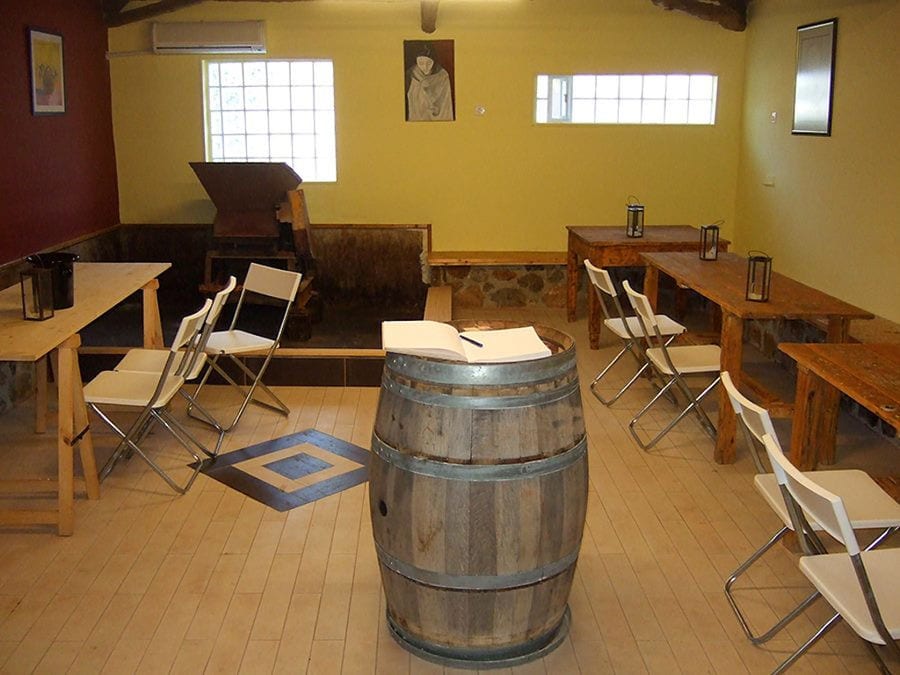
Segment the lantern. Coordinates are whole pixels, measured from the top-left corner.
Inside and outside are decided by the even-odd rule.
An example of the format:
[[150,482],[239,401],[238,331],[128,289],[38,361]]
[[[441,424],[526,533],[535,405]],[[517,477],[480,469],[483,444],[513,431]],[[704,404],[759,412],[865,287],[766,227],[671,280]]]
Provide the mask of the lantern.
[[51,270],[43,268],[32,268],[20,274],[22,300],[23,318],[27,320],[41,321],[50,318],[54,315],[52,275]]
[[638,238],[643,236],[644,213],[644,206],[638,202],[637,196],[629,196],[626,206],[627,211],[626,226],[626,236],[633,238]]
[[701,260],[707,260],[712,261],[717,260],[719,235],[720,230],[719,225],[725,221],[720,220],[708,225],[702,225],[700,228],[700,243],[699,256]]
[[748,255],[748,261],[746,295],[746,299],[750,301],[763,302],[768,301],[770,292],[772,258],[760,251],[750,251]]

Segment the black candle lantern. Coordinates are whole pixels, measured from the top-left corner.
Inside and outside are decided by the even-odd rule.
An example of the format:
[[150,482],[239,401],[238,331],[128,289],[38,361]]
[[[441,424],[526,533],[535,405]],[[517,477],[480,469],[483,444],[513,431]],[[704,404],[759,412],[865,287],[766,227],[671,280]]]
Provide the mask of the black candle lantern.
[[629,196],[626,206],[627,211],[626,228],[626,236],[633,238],[638,238],[643,236],[644,213],[644,206],[638,202],[637,196]]
[[700,243],[699,256],[701,260],[713,261],[718,259],[718,247],[720,227],[718,226],[725,221],[720,220],[708,225],[702,225],[700,228]]
[[750,301],[763,302],[768,301],[770,293],[771,274],[772,258],[760,251],[750,251],[748,255],[747,285],[746,288],[746,299]]
[[51,270],[42,268],[33,268],[20,273],[23,319],[41,321],[51,318],[54,314]]

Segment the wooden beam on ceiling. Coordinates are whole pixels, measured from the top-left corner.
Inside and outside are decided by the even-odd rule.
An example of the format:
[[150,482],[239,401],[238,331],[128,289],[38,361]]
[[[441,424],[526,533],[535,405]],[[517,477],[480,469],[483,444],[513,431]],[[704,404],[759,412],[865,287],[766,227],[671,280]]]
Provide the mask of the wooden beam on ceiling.
[[421,25],[422,31],[429,34],[434,32],[436,29],[436,21],[438,10],[439,0],[421,0]]
[[105,22],[108,27],[121,26],[153,17],[202,2],[204,0],[159,0],[154,3],[124,11],[124,7],[128,4],[128,0],[123,1],[119,0],[105,0],[103,5]]
[[676,10],[685,12],[704,20],[715,21],[728,30],[739,31],[745,30],[747,23],[747,7],[749,0],[650,0],[656,5],[668,10]]

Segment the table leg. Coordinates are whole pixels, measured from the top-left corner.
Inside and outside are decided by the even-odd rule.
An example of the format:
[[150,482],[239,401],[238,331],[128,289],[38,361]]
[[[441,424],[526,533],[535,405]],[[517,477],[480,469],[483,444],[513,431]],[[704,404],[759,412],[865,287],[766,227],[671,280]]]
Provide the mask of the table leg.
[[46,355],[35,361],[35,433],[44,433],[46,430],[46,420],[48,404],[48,389],[47,385],[48,365],[48,358]]
[[145,348],[162,348],[164,344],[162,330],[161,321],[158,304],[157,291],[159,284],[158,279],[154,279],[142,287],[143,295],[143,336]]
[[792,430],[790,458],[793,464],[802,470],[806,471],[815,469],[818,461],[825,463],[833,463],[834,457],[836,426],[831,424],[832,420],[836,422],[839,393],[836,389],[806,367],[798,365],[796,391]]
[[[729,373],[736,386],[740,386],[742,367],[743,333],[743,319],[731,313],[723,311],[722,316],[721,349],[721,369]],[[720,385],[718,395],[718,417],[716,447],[714,456],[717,463],[728,464],[735,462],[735,443],[737,420],[725,387]]]
[[576,320],[577,311],[578,269],[578,254],[569,246],[567,254],[567,295],[566,299],[567,317],[567,322],[572,322]]
[[602,312],[599,305],[600,301],[592,285],[587,290],[588,331],[589,335],[589,344],[591,349],[598,349],[602,322]]
[[650,266],[645,267],[645,274],[643,286],[643,292],[647,297],[654,311],[657,311],[658,297],[659,271],[656,267]]

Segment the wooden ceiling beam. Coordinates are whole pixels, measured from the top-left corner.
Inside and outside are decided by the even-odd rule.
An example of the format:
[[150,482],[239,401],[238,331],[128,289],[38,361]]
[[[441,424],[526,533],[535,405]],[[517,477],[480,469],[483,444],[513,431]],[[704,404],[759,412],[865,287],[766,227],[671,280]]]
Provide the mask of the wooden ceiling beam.
[[434,32],[436,29],[436,21],[438,10],[439,0],[421,0],[421,25],[422,31],[429,34]]
[[685,12],[704,20],[715,21],[728,30],[739,31],[745,30],[747,23],[747,7],[749,0],[650,0],[656,5],[668,10],[676,10]]
[[125,11],[121,11],[128,4],[119,0],[104,0],[104,17],[107,27],[121,26],[153,17],[202,2],[204,0],[158,0],[157,2]]

